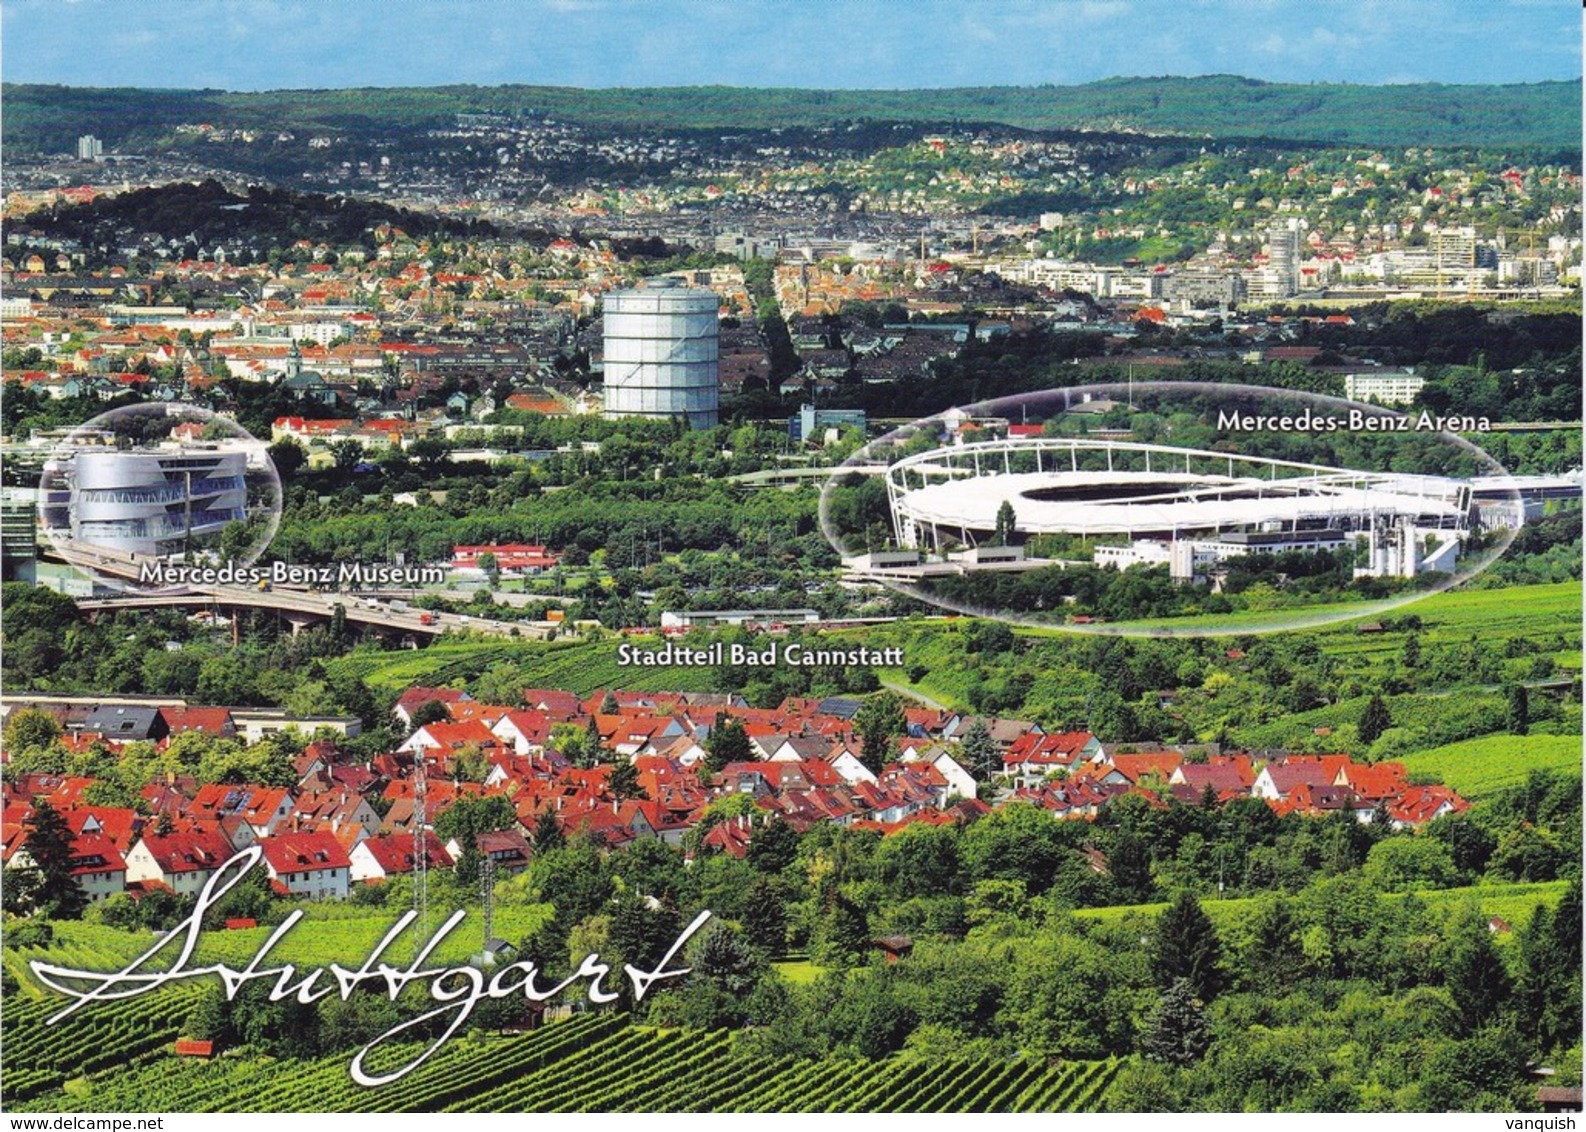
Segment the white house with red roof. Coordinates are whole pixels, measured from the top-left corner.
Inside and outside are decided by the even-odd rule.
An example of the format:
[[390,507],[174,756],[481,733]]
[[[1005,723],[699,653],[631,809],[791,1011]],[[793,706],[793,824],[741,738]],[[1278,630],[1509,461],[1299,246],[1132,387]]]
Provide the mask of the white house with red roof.
[[341,900],[347,897],[351,865],[347,853],[334,835],[327,830],[311,832],[282,833],[260,841],[268,874],[279,891],[318,900],[329,899]]
[[1469,803],[1449,787],[1440,785],[1408,786],[1399,798],[1388,803],[1387,812],[1394,829],[1417,828],[1439,817],[1464,811],[1469,808]]
[[1101,744],[1093,734],[1087,731],[1048,734],[1030,733],[1020,735],[1003,754],[1003,774],[1011,779],[1016,788],[1037,785],[1051,772],[1059,769],[1069,771],[1101,754]]
[[125,854],[126,884],[153,883],[164,886],[179,895],[196,894],[219,868],[235,854],[229,842],[215,829],[192,828],[163,835],[146,830],[140,840]]
[[491,732],[517,755],[527,755],[540,752],[549,739],[552,722],[545,713],[535,710],[509,711],[494,722]]
[[468,720],[461,722],[439,722],[427,724],[419,728],[398,748],[399,752],[417,756],[422,752],[431,757],[453,754],[471,746],[483,752],[506,746],[483,721]]
[[97,902],[124,891],[126,886],[127,862],[112,840],[102,836],[89,835],[74,838],[71,856],[71,873],[90,902]]
[[[412,873],[416,864],[414,837],[409,834],[392,835],[387,834],[361,840],[349,853],[349,875],[352,882],[374,882]],[[425,861],[428,868],[450,868],[455,863],[432,831],[424,833]]]

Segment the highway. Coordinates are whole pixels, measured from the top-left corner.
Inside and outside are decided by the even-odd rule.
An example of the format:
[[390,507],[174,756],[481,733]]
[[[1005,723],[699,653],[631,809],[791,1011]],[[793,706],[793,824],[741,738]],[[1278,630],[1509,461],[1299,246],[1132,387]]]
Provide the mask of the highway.
[[77,600],[78,607],[91,611],[167,607],[207,608],[217,606],[239,609],[265,609],[317,620],[329,620],[338,606],[343,608],[347,623],[430,638],[449,632],[474,632],[486,635],[532,637],[543,635],[546,630],[536,625],[440,612],[430,614],[433,620],[426,623],[420,610],[394,610],[384,603],[352,594],[328,593],[277,588],[266,591],[240,586],[202,586],[188,585],[160,591],[132,592],[120,596]]
[[[486,635],[532,637],[544,635],[547,630],[531,624],[440,612],[426,614],[418,609],[399,610],[373,598],[351,593],[323,592],[297,587],[278,586],[267,590],[237,585],[188,585],[152,590],[135,590],[118,596],[78,600],[79,607],[89,611],[165,607],[267,609],[311,619],[330,619],[341,605],[348,623],[431,639],[447,632],[474,632]],[[93,574],[136,581],[145,562],[130,554],[77,545],[51,548],[47,553]]]

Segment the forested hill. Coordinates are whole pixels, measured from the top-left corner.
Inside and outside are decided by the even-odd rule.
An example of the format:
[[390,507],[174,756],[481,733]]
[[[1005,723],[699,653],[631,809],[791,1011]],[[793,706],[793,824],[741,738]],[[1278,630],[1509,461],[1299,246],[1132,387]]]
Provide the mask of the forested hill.
[[1509,85],[1405,84],[1401,85],[1279,84],[1223,75],[1194,78],[1117,78],[1078,86],[1000,87],[917,90],[825,90],[700,87],[585,89],[531,86],[402,88],[233,93],[218,91],[82,88],[29,84],[5,84],[4,144],[19,153],[60,152],[81,133],[93,133],[113,149],[155,146],[183,124],[235,129],[317,129],[359,133],[451,125],[457,113],[539,114],[584,123],[667,128],[815,126],[854,120],[997,123],[1025,128],[1131,130],[1237,138],[1261,137],[1382,146],[1410,145],[1544,147],[1579,152],[1582,137],[1581,80]]

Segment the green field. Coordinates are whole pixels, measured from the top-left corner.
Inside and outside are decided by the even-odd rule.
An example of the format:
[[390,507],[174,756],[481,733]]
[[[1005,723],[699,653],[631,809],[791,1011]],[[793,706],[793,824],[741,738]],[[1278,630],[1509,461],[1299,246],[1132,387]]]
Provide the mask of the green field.
[[[1121,1061],[1052,1061],[1026,1058],[966,1057],[924,1062],[899,1056],[873,1061],[834,1057],[812,1060],[750,1052],[729,1032],[666,1030],[630,1025],[622,1015],[584,1013],[524,1035],[492,1036],[477,1032],[448,1044],[426,1064],[385,1087],[364,1088],[350,1080],[347,1053],[298,1062],[241,1055],[207,1061],[175,1057],[166,1049],[143,1052],[128,1064],[59,1084],[36,1085],[17,1094],[5,1078],[15,1111],[66,1112],[142,1111],[503,1112],[797,1111],[1076,1112],[1101,1110]],[[374,1071],[408,1062],[423,1047],[410,1043],[392,1049]]]
[[[335,675],[355,675],[381,691],[399,692],[411,686],[459,686],[501,661],[518,664],[526,687],[553,688],[588,695],[602,689],[712,691],[713,671],[708,668],[678,666],[621,668],[617,662],[617,638],[595,642],[502,642],[498,640],[458,641],[444,640],[425,649],[393,652],[361,651],[323,662]],[[639,640],[646,647],[654,647],[655,641]]]
[[1404,756],[1401,760],[1411,773],[1424,772],[1436,774],[1448,785],[1467,798],[1477,798],[1523,782],[1533,770],[1544,770],[1580,774],[1582,767],[1582,744],[1579,736],[1542,734],[1522,736],[1498,734],[1453,743]]
[[[1467,902],[1475,901],[1485,915],[1502,917],[1515,926],[1525,923],[1536,906],[1556,907],[1569,882],[1561,881],[1485,885],[1437,890],[1417,891],[1414,895],[1434,911],[1446,916]],[[1204,899],[1202,906],[1220,933],[1225,934],[1250,920],[1257,910],[1258,898]],[[1141,905],[1129,905],[1078,909],[1073,914],[1080,918],[1115,923],[1135,918],[1148,921],[1170,906],[1165,902]],[[1386,894],[1389,899],[1402,898],[1403,894]]]
[[[503,642],[499,640],[443,640],[424,649],[395,651],[361,650],[323,663],[336,676],[353,675],[390,694],[414,685],[458,685],[503,661],[517,664],[526,686],[558,688],[586,695],[604,689],[715,691],[716,670],[706,667],[622,667],[617,664],[617,638],[594,642]],[[1581,611],[1580,581],[1487,590],[1453,590],[1418,601],[1395,614],[1419,616],[1422,645],[1463,641],[1475,633],[1487,647],[1500,647],[1512,637],[1543,640],[1559,635],[1578,645]],[[907,685],[902,670],[879,669],[886,678],[957,709],[967,706],[959,686],[967,674],[956,670],[950,656],[932,657],[932,645],[966,629],[973,619],[911,620],[824,633],[823,640],[862,642],[877,647],[905,643],[930,672],[918,685]],[[1363,672],[1399,654],[1404,633],[1358,634],[1357,621],[1297,631],[1314,634],[1320,646],[1349,672]],[[1233,634],[1240,632],[1239,614],[1174,621]],[[1058,630],[1021,630],[1019,635],[1039,638],[1070,636]],[[1578,664],[1577,650],[1559,650]],[[641,637],[634,642],[648,646],[656,642]]]
[[[1581,582],[1565,582],[1486,589],[1455,588],[1408,602],[1399,599],[1383,602],[1349,602],[1310,606],[1285,611],[1251,612],[1118,622],[1106,627],[1111,630],[1143,633],[1192,631],[1199,634],[1248,633],[1256,626],[1315,632],[1330,637],[1337,634],[1358,637],[1358,625],[1391,611],[1396,618],[1415,614],[1423,621],[1423,640],[1436,640],[1437,629],[1449,634],[1496,633],[1503,637],[1529,636],[1542,631],[1555,632],[1564,626],[1580,631]],[[1381,641],[1369,636],[1360,642],[1367,652]],[[1348,619],[1346,624],[1313,625],[1321,620]]]

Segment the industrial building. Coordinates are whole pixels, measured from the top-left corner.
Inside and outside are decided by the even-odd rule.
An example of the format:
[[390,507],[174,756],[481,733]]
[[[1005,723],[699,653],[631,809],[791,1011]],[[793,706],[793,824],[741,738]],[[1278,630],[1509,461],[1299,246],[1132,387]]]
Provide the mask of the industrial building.
[[708,428],[717,425],[719,398],[719,298],[709,290],[679,286],[675,280],[660,279],[641,289],[613,292],[604,298],[604,415],[608,418],[641,417],[685,420],[691,428]]

